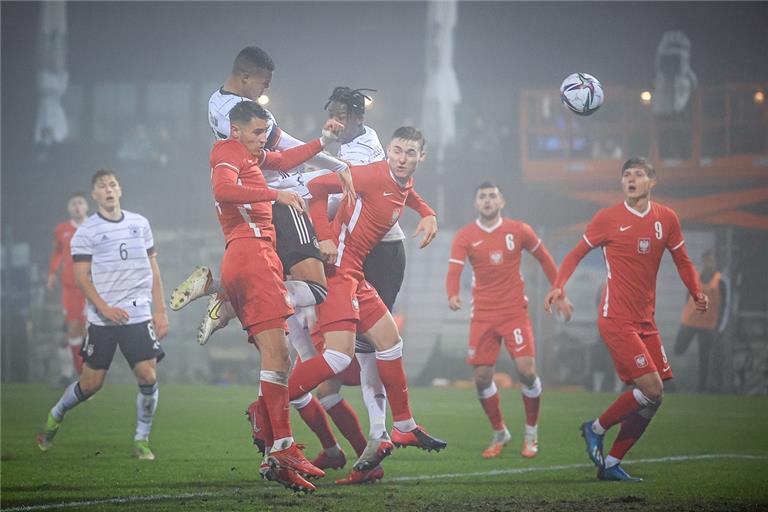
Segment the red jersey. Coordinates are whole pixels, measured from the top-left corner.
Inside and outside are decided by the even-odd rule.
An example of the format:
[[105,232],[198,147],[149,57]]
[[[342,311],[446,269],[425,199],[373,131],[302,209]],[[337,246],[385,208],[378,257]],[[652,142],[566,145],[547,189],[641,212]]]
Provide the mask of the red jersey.
[[284,171],[292,169],[318,153],[322,148],[318,140],[279,152],[263,152],[258,156],[254,156],[238,140],[228,139],[214,143],[210,159],[211,175],[215,204],[227,244],[237,238],[263,238],[275,241],[275,236],[272,221],[272,210],[271,203],[277,199],[277,191],[269,188],[260,168]]
[[557,270],[554,261],[532,228],[524,222],[501,217],[495,226],[489,228],[484,226],[477,220],[467,225],[456,233],[452,244],[446,288],[449,297],[459,295],[460,277],[465,262],[468,258],[473,270],[473,282],[472,297],[473,311],[495,311],[523,307],[528,303],[524,288],[524,280],[520,270],[522,251],[526,250],[538,259],[550,282],[554,282]]
[[71,220],[57,225],[54,231],[54,247],[51,255],[49,267],[49,275],[55,275],[61,264],[61,271],[60,278],[62,286],[74,287],[78,286],[75,279],[73,269],[73,264],[70,247],[71,239],[77,229]]
[[404,205],[414,209],[423,217],[436,214],[412,189],[414,180],[410,177],[405,185],[401,185],[391,172],[387,160],[382,160],[363,166],[354,166],[350,168],[357,197],[353,207],[344,200],[331,224],[328,220],[328,194],[341,192],[340,184],[337,176],[330,174],[318,177],[309,182],[308,187],[312,196],[310,203],[310,214],[319,240],[333,239],[338,245],[338,255],[335,266],[341,269],[362,273],[364,260],[373,248],[399,219]]
[[[701,291],[696,272],[684,246],[684,241],[678,216],[671,208],[650,201],[646,212],[639,213],[624,203],[600,210],[588,224],[583,239],[589,248],[601,247],[606,264],[607,278],[605,289],[601,299],[599,312],[602,317],[625,319],[637,322],[653,322],[656,293],[656,280],[664,250],[670,251],[680,274],[692,295]],[[561,267],[561,272],[568,275],[558,277],[555,287],[561,287],[573,269]],[[567,267],[565,260],[562,267]]]

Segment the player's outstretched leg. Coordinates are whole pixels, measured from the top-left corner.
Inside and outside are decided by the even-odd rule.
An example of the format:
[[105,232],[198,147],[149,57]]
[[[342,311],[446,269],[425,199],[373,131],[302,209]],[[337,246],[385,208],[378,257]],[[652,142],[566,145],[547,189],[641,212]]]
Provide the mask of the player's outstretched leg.
[[205,345],[214,332],[226,326],[230,320],[236,317],[235,311],[232,307],[230,302],[220,296],[220,294],[216,294],[209,297],[206,313],[199,327],[197,338],[199,345]]
[[176,311],[181,309],[197,298],[217,292],[220,286],[217,280],[215,280],[209,267],[205,266],[198,266],[187,278],[172,291],[169,305],[171,309]]

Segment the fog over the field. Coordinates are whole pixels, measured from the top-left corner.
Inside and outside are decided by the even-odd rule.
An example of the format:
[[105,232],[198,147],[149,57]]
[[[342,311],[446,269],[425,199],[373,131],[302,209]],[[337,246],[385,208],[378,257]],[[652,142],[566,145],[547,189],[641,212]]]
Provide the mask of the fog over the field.
[[[62,102],[70,130],[65,142],[35,144],[35,124],[41,102],[38,84],[40,57],[46,47],[40,33],[42,2],[2,2],[2,124],[3,378],[44,380],[46,371],[40,368],[49,338],[59,336],[58,295],[42,292],[54,226],[66,218],[65,201],[72,191],[88,191],[90,176],[98,168],[117,168],[124,188],[123,207],[147,215],[154,228],[167,293],[199,262],[218,267],[223,245],[211,198],[208,159],[212,139],[206,115],[208,97],[225,81],[238,50],[253,44],[266,50],[277,64],[267,104],[283,130],[305,141],[318,135],[328,94],[338,85],[376,89],[366,120],[386,143],[393,130],[403,124],[434,127],[422,115],[429,64],[440,50],[429,43],[429,5],[421,2],[67,2],[66,10],[65,64],[68,80]],[[463,362],[468,311],[451,316],[442,291],[449,248],[455,230],[473,219],[473,188],[484,179],[500,183],[507,200],[506,215],[528,221],[550,247],[558,262],[578,238],[578,230],[565,235],[557,229],[587,220],[599,206],[552,193],[552,186],[530,184],[521,173],[521,138],[520,93],[528,88],[556,92],[565,75],[579,71],[596,75],[606,88],[606,106],[616,90],[654,89],[657,45],[666,31],[682,31],[691,43],[690,64],[700,87],[768,83],[768,4],[761,2],[614,2],[461,2],[457,4],[452,60],[461,98],[455,109],[456,138],[446,147],[428,143],[428,159],[418,171],[416,188],[437,207],[442,231],[433,247],[420,251],[408,241],[408,271],[396,311],[404,315],[409,372],[428,383],[433,375],[424,369],[436,352],[457,363],[456,372],[470,374]],[[203,351],[194,344],[195,325],[203,307],[202,301],[171,317],[166,375],[178,381],[251,381],[259,360],[254,350],[245,346],[239,326],[228,328]],[[576,323],[568,329],[543,317],[539,303],[547,281],[529,257],[524,266],[535,327],[541,340],[578,338],[577,346],[593,344],[599,257],[593,254]],[[726,263],[740,260],[742,268],[729,268],[733,277],[752,266],[747,239],[766,247],[764,230],[683,224],[692,232],[689,250],[696,264],[703,249],[720,244]],[[661,271],[659,319],[669,344],[673,340],[685,291],[668,261]],[[544,373],[553,381],[569,382],[560,367],[569,356],[554,350],[545,356]],[[723,182],[691,183],[690,193],[699,197],[730,188],[725,177]],[[746,128],[745,137],[768,138],[765,117]],[[768,214],[766,198],[751,210],[755,216]],[[408,232],[416,225],[412,213],[403,220]],[[692,358],[678,363],[696,374]],[[26,361],[21,369],[6,365],[8,360]],[[439,133],[426,131],[427,141],[439,141]],[[673,195],[688,195],[687,187],[677,187]],[[754,303],[765,305],[764,295]]]

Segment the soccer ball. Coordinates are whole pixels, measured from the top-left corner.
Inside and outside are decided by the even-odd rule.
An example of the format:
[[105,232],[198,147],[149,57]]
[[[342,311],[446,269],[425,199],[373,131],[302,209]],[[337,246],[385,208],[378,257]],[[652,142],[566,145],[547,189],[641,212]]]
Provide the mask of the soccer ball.
[[560,89],[561,93],[561,100],[567,108],[578,115],[587,116],[595,112],[602,104],[604,100],[604,95],[602,87],[600,83],[594,76],[584,73],[573,73],[566,78],[563,82]]

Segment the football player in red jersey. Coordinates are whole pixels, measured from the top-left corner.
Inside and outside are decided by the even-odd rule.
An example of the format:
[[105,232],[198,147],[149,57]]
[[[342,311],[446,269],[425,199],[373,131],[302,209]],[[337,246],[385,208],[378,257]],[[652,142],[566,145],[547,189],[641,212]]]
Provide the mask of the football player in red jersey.
[[[598,478],[604,480],[641,481],[628,475],[620,466],[621,460],[643,433],[662,402],[663,382],[673,377],[654,318],[656,279],[664,249],[670,252],[679,274],[699,310],[704,313],[708,308],[709,298],[702,292],[697,272],[687,253],[678,216],[671,208],[651,201],[651,192],[656,183],[655,168],[643,158],[631,158],[624,163],[621,170],[621,183],[625,201],[617,205],[600,210],[590,221],[580,243],[563,259],[553,289],[545,296],[545,309],[549,312],[554,301],[562,296],[564,286],[581,259],[594,248],[601,247],[606,264],[607,280],[599,310],[598,329],[608,348],[619,376],[631,389],[625,392],[597,419],[583,423],[581,429],[591,459],[598,469]],[[604,431],[619,423],[620,431],[607,457],[602,456]]]
[[307,392],[323,381],[343,371],[349,364],[354,353],[356,332],[360,334],[375,347],[377,368],[386,391],[394,422],[391,436],[384,432],[376,447],[365,451],[353,468],[359,471],[366,471],[376,467],[394,446],[413,446],[427,450],[440,450],[448,444],[431,436],[415,422],[409,404],[407,382],[402,359],[402,342],[393,318],[374,288],[364,278],[363,263],[372,249],[398,220],[402,209],[407,206],[417,211],[422,217],[415,235],[424,231],[421,247],[428,245],[437,233],[437,223],[434,211],[415,194],[410,193],[413,186],[413,174],[424,157],[424,139],[420,131],[412,127],[402,127],[395,131],[387,150],[387,160],[350,168],[357,197],[354,203],[342,203],[331,224],[328,219],[328,195],[341,192],[338,178],[332,175],[317,177],[308,184],[311,194],[310,213],[320,241],[320,249],[325,258],[329,292],[325,301],[318,306],[318,329],[323,335],[326,347],[323,353],[296,366],[290,376],[289,391],[291,398]]
[[[88,204],[84,195],[80,193],[73,193],[67,201],[67,209],[70,219],[57,225],[54,231],[54,240],[53,249],[50,260],[47,282],[47,289],[51,290],[56,286],[57,273],[60,267],[61,295],[61,302],[66,322],[68,347],[62,349],[65,354],[70,353],[74,369],[78,375],[82,373],[83,358],[80,354],[80,347],[85,334],[85,297],[75,281],[72,258],[70,252],[70,245],[71,239],[78,227],[86,218],[88,211]],[[71,371],[66,363],[66,369],[62,366],[62,377],[70,377]]]
[[268,113],[254,101],[242,101],[230,110],[231,138],[216,143],[211,153],[211,177],[217,213],[226,239],[226,246],[221,266],[221,281],[228,298],[244,329],[262,354],[260,382],[266,422],[260,426],[265,430],[266,443],[271,450],[266,451],[261,473],[264,477],[278,481],[287,487],[309,492],[316,488],[305,478],[324,476],[324,472],[310,464],[293,440],[290,424],[288,388],[290,361],[285,333],[286,320],[294,311],[283,278],[283,267],[275,249],[275,229],[272,223],[272,200],[304,212],[305,203],[298,192],[268,188],[260,167],[281,170],[292,169],[318,153],[341,130],[341,125],[333,120],[327,121],[321,138],[282,152],[266,152]]
[[[536,371],[534,338],[528,311],[520,265],[523,249],[537,259],[550,283],[554,283],[557,270],[554,260],[532,228],[524,222],[502,217],[501,211],[505,204],[501,191],[494,183],[484,182],[476,188],[475,207],[479,214],[477,219],[458,231],[453,240],[446,283],[449,308],[454,311],[462,308],[462,300],[459,294],[461,274],[467,259],[473,270],[472,311],[469,346],[467,362],[474,367],[474,379],[481,404],[494,430],[494,435],[490,445],[481,455],[485,458],[497,457],[512,437],[504,422],[500,407],[498,390],[492,379],[502,340],[515,363],[520,380],[523,384],[522,391],[526,419],[524,439],[521,454],[530,459],[538,454],[537,427],[542,386]],[[560,298],[558,305],[566,316],[570,316],[570,307],[565,299]]]

